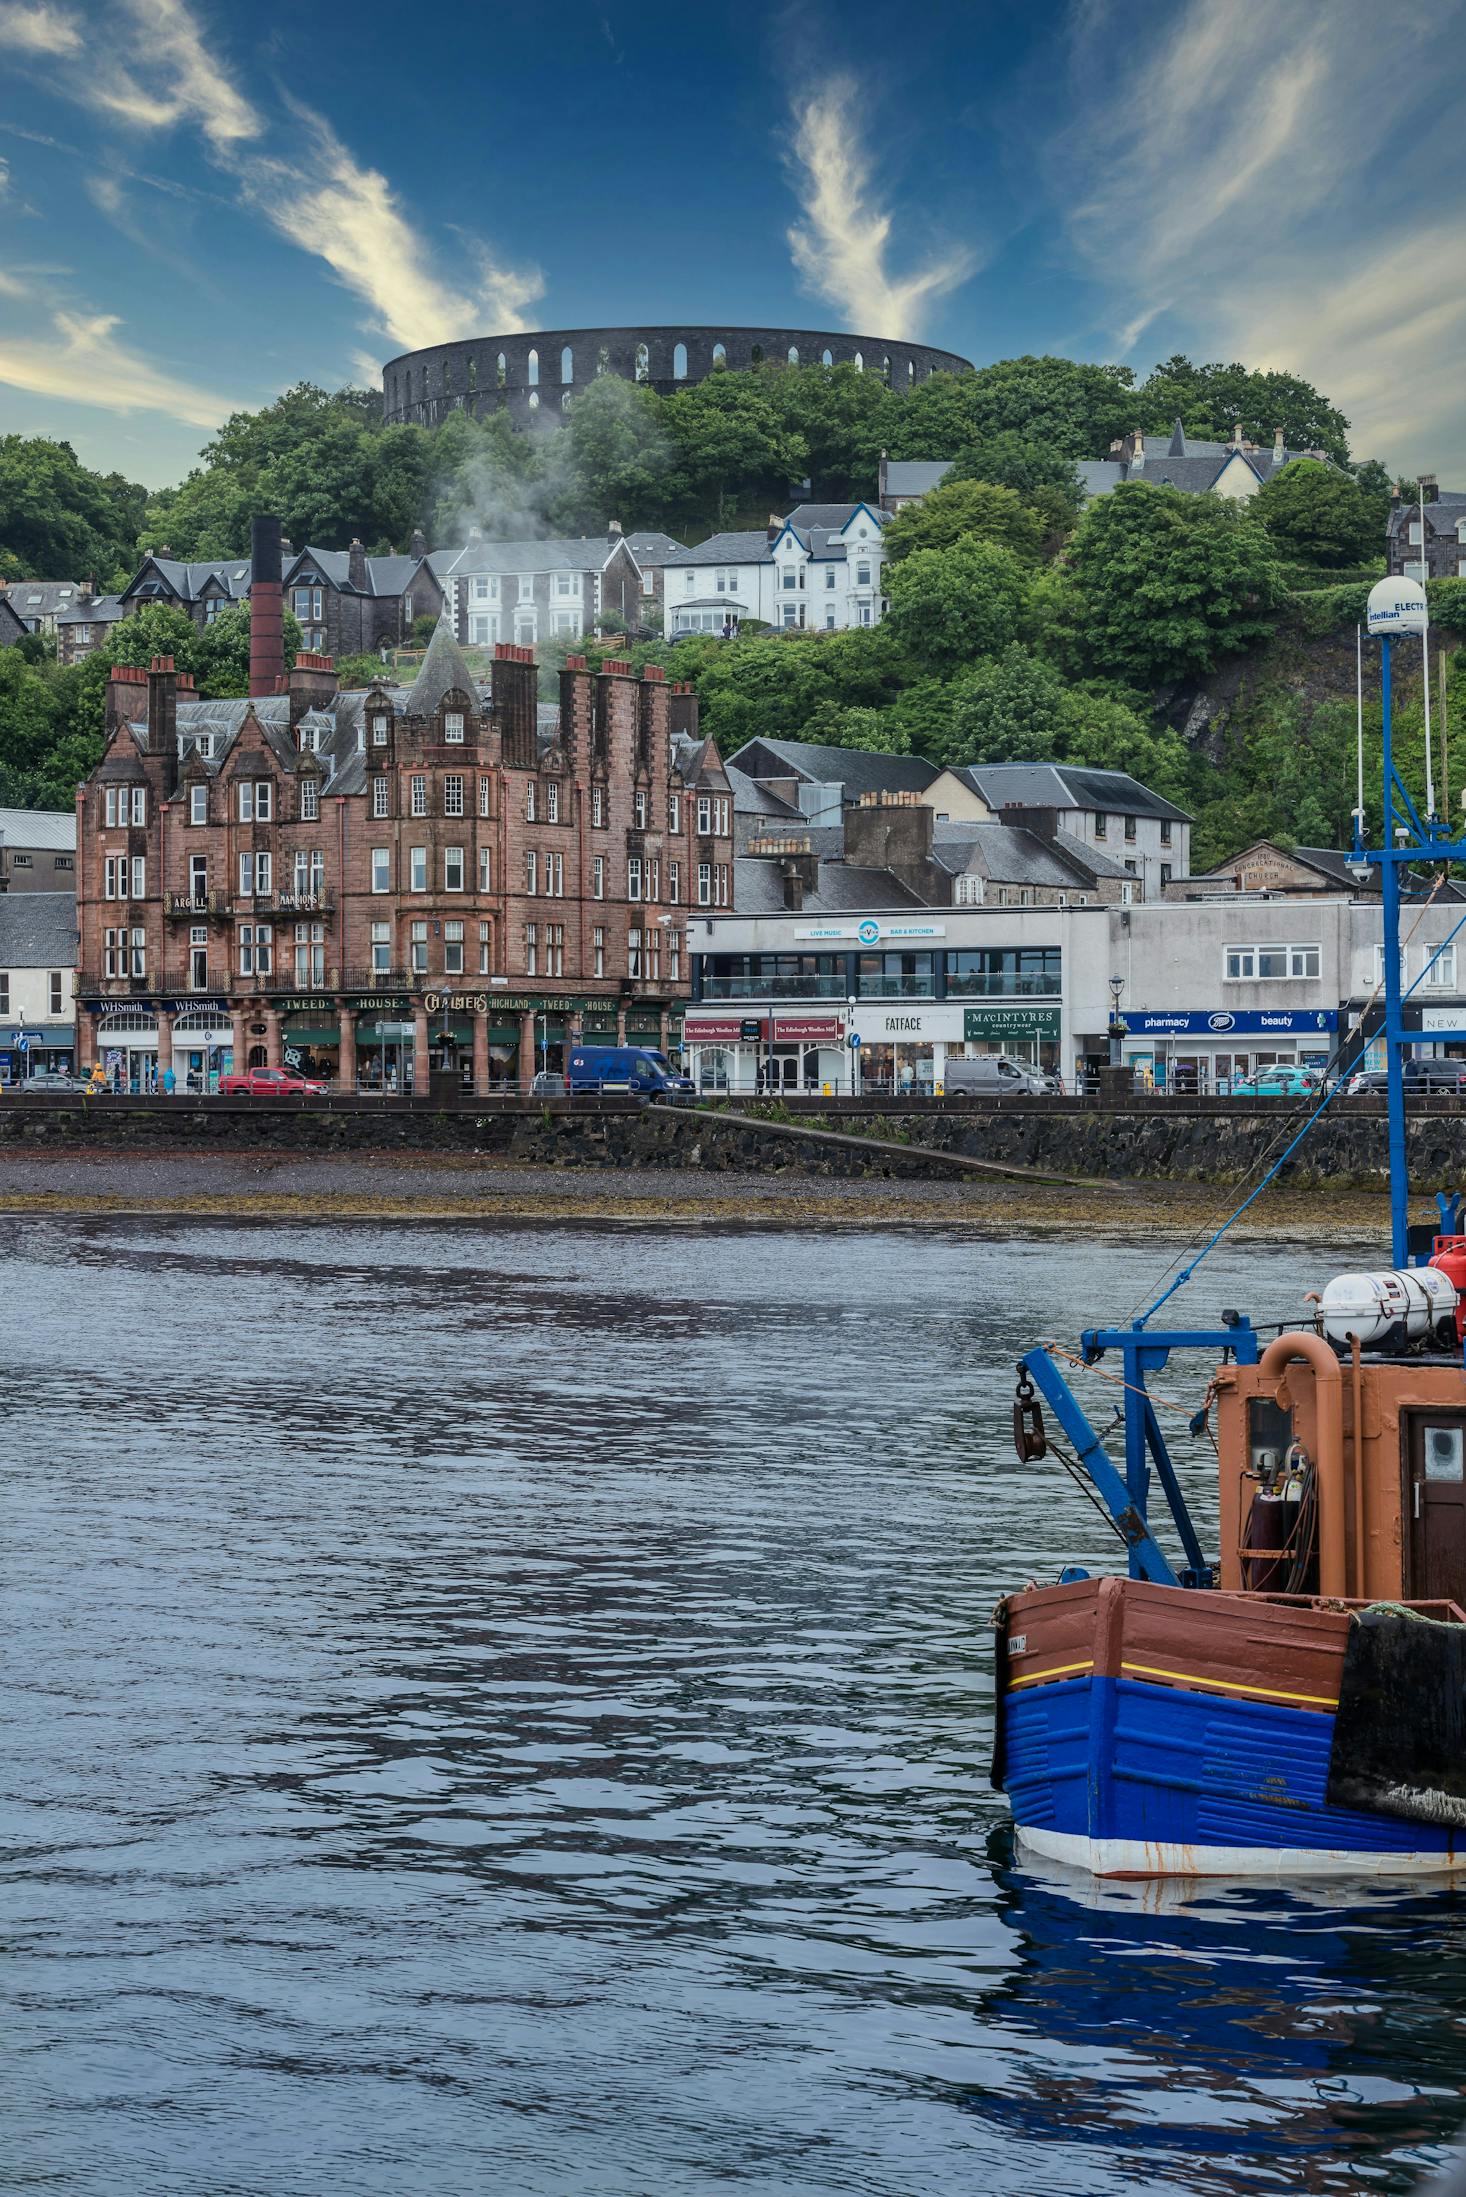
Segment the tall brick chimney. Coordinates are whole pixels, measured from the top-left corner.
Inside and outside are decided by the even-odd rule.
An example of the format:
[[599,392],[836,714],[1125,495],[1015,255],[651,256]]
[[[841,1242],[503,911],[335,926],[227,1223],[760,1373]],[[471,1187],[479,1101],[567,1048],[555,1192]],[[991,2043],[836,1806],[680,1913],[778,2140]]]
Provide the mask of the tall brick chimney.
[[148,672],[148,746],[150,754],[176,756],[176,720],[177,680],[175,660],[172,656],[156,656],[151,659]]
[[299,725],[301,719],[311,708],[324,708],[335,699],[339,682],[332,658],[327,655],[302,651],[285,679],[289,698],[289,721],[292,729]]
[[251,531],[250,652],[249,693],[252,699],[276,693],[284,670],[283,651],[281,565],[281,526],[278,517],[260,516],[253,519]]
[[535,769],[538,757],[537,728],[538,679],[533,648],[502,642],[495,649],[492,679],[493,710],[500,728],[504,765],[509,768]]
[[568,655],[560,674],[560,712],[561,742],[570,761],[572,776],[581,778],[588,771],[591,757],[592,679],[584,655]]
[[364,546],[359,538],[353,538],[348,547],[348,578],[351,585],[363,594],[367,591],[368,577],[367,560]]
[[693,740],[699,739],[699,699],[690,681],[670,684],[668,689],[669,733],[681,734]]
[[643,670],[638,697],[638,721],[636,758],[638,771],[653,772],[656,757],[666,758],[668,751],[668,717],[665,672],[661,666],[649,664]]

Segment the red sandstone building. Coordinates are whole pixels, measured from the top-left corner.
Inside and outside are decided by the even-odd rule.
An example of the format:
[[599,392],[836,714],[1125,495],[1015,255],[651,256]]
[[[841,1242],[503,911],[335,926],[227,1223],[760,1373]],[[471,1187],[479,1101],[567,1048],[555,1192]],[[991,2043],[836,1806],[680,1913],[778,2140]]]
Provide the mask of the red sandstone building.
[[79,1057],[118,1065],[131,1086],[144,1089],[171,1063],[183,1089],[231,1065],[301,1064],[348,1088],[476,1090],[526,1086],[538,1066],[559,1067],[568,1041],[677,1045],[688,987],[687,915],[731,905],[732,820],[729,784],[713,744],[698,737],[696,695],[614,661],[595,674],[571,657],[561,678],[559,714],[539,706],[533,651],[500,645],[489,695],[481,693],[445,622],[439,628],[412,688],[339,692],[330,658],[306,654],[283,676],[266,591],[256,585],[256,691],[249,700],[203,701],[168,659],[111,674],[105,755],[78,795]]

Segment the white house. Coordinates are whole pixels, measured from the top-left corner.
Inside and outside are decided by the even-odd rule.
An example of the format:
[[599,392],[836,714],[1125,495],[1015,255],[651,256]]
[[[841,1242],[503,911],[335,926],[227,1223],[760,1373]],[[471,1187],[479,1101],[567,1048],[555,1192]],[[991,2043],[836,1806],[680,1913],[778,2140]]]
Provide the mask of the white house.
[[933,779],[921,798],[935,809],[937,826],[996,821],[1010,804],[1053,812],[1056,828],[1086,851],[1116,861],[1139,881],[1136,899],[1159,900],[1169,885],[1188,876],[1190,817],[1127,773],[1051,763],[1013,763],[949,768]]
[[771,517],[765,532],[723,533],[668,559],[664,572],[666,632],[670,635],[688,631],[719,632],[730,622],[753,618],[783,629],[843,630],[877,625],[886,607],[883,583],[886,511],[863,502],[843,505],[803,504],[785,518]]

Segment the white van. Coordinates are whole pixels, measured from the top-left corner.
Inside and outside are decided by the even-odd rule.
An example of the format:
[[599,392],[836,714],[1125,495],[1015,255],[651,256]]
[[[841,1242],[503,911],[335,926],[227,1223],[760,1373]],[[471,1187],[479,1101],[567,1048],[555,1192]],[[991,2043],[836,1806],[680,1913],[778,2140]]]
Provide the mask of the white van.
[[965,1058],[948,1056],[943,1073],[944,1094],[948,1096],[1036,1095],[1045,1093],[1051,1088],[1049,1078],[1044,1071],[1000,1053]]

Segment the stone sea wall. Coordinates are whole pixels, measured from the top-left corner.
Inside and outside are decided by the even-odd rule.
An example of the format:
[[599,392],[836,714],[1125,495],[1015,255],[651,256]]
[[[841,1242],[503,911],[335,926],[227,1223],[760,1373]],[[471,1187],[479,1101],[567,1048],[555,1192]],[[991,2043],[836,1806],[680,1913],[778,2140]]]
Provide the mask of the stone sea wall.
[[[1302,1118],[1292,1107],[1168,1103],[1104,1111],[1082,1103],[1053,1101],[999,1107],[833,1107],[812,1115],[777,1107],[763,1120],[752,1105],[729,1110],[646,1107],[630,1102],[419,1106],[353,1101],[237,1103],[189,1099],[64,1101],[7,1097],[0,1105],[0,1149],[85,1149],[232,1151],[437,1153],[543,1166],[664,1168],[916,1179],[950,1175],[943,1153],[1071,1178],[1237,1183],[1261,1170],[1294,1136]],[[1376,1186],[1386,1179],[1386,1124],[1378,1106],[1341,1104],[1307,1139],[1286,1170],[1293,1183]],[[1412,1181],[1420,1189],[1457,1187],[1466,1181],[1466,1111],[1450,1104],[1412,1115],[1408,1131]],[[806,1139],[797,1134],[801,1123],[840,1133],[836,1142]]]

